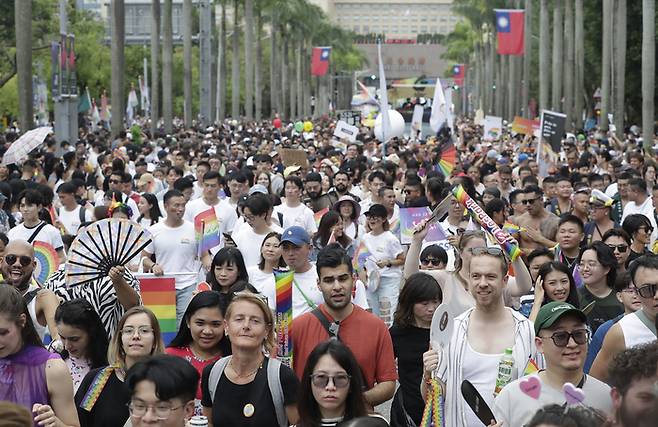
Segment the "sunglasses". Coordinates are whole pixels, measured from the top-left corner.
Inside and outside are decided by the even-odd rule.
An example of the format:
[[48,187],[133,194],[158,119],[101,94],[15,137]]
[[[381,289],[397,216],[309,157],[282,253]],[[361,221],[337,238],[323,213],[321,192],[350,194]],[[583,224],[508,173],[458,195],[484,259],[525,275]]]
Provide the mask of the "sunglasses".
[[441,260],[434,258],[428,258],[424,259],[421,259],[421,264],[424,265],[428,265],[430,264],[437,267],[441,265]]
[[627,251],[628,247],[628,245],[621,244],[617,245],[608,244],[607,246],[614,252],[616,250],[620,252],[620,253],[624,253]]
[[118,180],[117,180],[109,180],[109,183],[113,184],[117,184],[122,182]]
[[654,298],[655,294],[658,289],[658,284],[648,284],[641,287],[637,287],[637,293],[643,298]]
[[4,257],[5,262],[9,265],[14,265],[17,260],[19,260],[20,264],[22,267],[26,267],[32,263],[32,258],[28,256],[23,255],[19,256],[13,254],[9,254]]
[[649,234],[653,232],[653,227],[649,226],[641,226],[643,227],[639,227],[638,230],[643,230],[647,233]]
[[549,336],[540,336],[540,338],[550,338],[557,347],[566,347],[571,337],[573,338],[577,345],[582,345],[588,343],[590,332],[586,329],[579,329],[570,332],[564,331],[560,331],[556,332]]
[[325,388],[331,380],[336,388],[343,388],[347,387],[350,383],[351,376],[347,374],[340,374],[332,376],[324,374],[311,374],[311,381],[314,386],[320,388]]
[[526,205],[530,205],[534,203],[541,198],[535,198],[533,199],[529,199],[521,200],[520,203]]
[[471,248],[470,251],[472,255],[476,255],[476,256],[485,254],[495,256],[499,256],[503,255],[503,253],[502,249],[495,247],[477,247],[475,248]]

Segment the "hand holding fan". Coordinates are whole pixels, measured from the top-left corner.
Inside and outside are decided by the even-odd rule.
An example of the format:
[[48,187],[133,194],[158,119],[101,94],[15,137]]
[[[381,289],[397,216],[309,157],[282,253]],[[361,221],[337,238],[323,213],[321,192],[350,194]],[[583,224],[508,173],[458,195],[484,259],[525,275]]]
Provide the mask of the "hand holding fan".
[[72,244],[69,253],[66,281],[68,286],[83,285],[108,275],[111,268],[117,266],[124,266],[150,244],[152,239],[150,233],[137,223],[124,219],[113,218],[99,221],[93,223],[80,232]]
[[437,163],[434,167],[437,171],[441,172],[446,178],[450,177],[452,172],[455,167],[457,160],[457,152],[455,147],[452,142],[445,142],[440,147],[440,151]]

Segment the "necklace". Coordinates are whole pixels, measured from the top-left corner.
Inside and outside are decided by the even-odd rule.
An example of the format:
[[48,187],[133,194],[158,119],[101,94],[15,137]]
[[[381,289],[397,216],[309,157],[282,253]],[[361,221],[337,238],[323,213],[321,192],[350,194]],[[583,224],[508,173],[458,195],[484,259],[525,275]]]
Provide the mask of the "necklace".
[[236,376],[237,378],[241,379],[248,378],[254,375],[262,368],[262,364],[263,362],[261,361],[258,367],[253,371],[247,374],[242,374],[238,373],[232,362],[233,360],[232,358],[229,362],[229,365]]

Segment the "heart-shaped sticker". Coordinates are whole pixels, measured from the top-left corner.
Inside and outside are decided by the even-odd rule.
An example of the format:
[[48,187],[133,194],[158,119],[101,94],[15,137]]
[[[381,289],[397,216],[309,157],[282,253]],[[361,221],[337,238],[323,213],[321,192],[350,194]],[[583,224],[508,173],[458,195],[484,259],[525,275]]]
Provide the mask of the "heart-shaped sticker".
[[565,398],[568,405],[573,405],[582,404],[585,398],[585,395],[583,391],[575,386],[571,383],[565,383],[563,387],[563,393]]
[[522,379],[519,383],[519,386],[522,392],[535,400],[539,399],[541,391],[541,382],[538,376],[532,375]]

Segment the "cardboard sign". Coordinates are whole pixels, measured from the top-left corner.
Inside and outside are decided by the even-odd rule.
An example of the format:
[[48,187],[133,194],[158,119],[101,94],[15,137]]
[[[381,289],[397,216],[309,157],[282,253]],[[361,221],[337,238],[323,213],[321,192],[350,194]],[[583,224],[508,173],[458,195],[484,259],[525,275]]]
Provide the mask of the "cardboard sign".
[[566,115],[558,112],[543,110],[541,116],[541,142],[549,147],[556,155],[560,153],[563,138],[565,133],[566,119]]
[[360,111],[347,110],[339,112],[339,120],[342,121],[351,126],[360,126],[361,122],[362,116]]
[[346,139],[352,142],[356,141],[359,130],[357,127],[349,124],[341,120],[337,122],[333,135],[339,139]]
[[284,167],[296,165],[304,168],[308,168],[308,158],[307,154],[304,150],[300,149],[281,149],[280,154]]
[[492,116],[485,116],[484,121],[484,133],[483,140],[488,141],[492,141],[496,140],[502,136],[502,117]]

